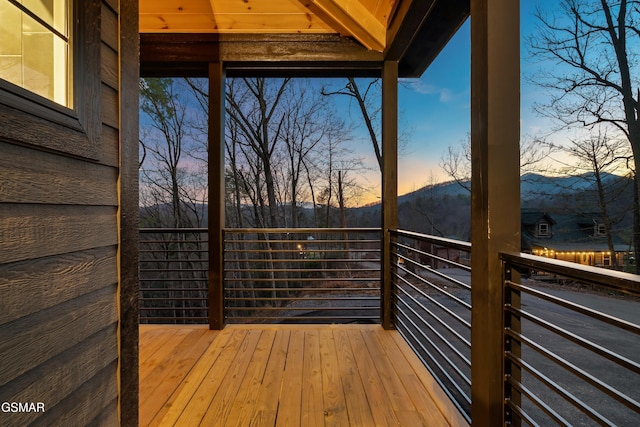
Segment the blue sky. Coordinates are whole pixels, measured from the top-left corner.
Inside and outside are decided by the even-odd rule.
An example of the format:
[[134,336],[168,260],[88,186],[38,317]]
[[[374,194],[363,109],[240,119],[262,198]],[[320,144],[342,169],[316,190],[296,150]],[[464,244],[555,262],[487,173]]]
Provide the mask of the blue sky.
[[[401,85],[399,93],[401,124],[407,126],[411,131],[410,138],[404,153],[400,156],[399,193],[403,194],[431,183],[447,179],[439,164],[448,147],[460,143],[466,139],[470,128],[470,24],[468,20],[459,30],[432,64],[419,79],[405,80]],[[523,134],[533,134],[538,129],[548,127],[549,123],[544,119],[536,116],[532,109],[532,104],[540,92],[523,81],[521,88],[521,125]],[[535,21],[532,15],[535,5],[539,4],[546,9],[557,6],[558,0],[523,0],[521,4],[521,34],[523,38],[535,31]],[[529,72],[536,66],[527,60],[526,42],[522,41],[521,46],[521,65],[523,74]],[[369,181],[379,179],[372,176]]]
[[[400,126],[409,130],[409,138],[399,160],[399,193],[403,194],[429,184],[448,180],[439,163],[450,145],[461,144],[467,137],[470,127],[470,57],[471,53],[470,40],[470,24],[468,20],[458,31],[420,79],[407,79],[401,83],[399,91],[400,115]],[[540,97],[540,89],[530,85],[523,78],[521,89],[521,127],[523,135],[533,135],[541,129],[546,129],[551,125],[548,120],[537,116],[532,109],[533,102]],[[524,0],[520,2],[521,16],[521,36],[523,40],[534,31],[536,24],[532,14],[537,4],[550,11],[557,7],[559,0]],[[371,151],[370,143],[365,135],[361,138],[360,144],[354,144],[358,154],[363,156],[374,171],[366,177],[370,185],[377,187],[380,177],[375,172],[375,160]],[[525,75],[540,65],[528,61],[526,44],[524,40],[521,44],[521,70]],[[364,197],[369,200],[379,195],[375,192],[369,197]]]

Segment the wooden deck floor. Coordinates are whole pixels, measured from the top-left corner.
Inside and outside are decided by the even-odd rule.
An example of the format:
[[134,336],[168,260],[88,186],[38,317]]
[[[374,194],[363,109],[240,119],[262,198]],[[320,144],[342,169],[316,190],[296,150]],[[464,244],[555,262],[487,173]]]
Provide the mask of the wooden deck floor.
[[286,326],[228,326],[221,332],[210,331],[205,327],[140,325],[140,426],[215,426],[341,426],[431,426],[467,425],[397,332],[387,331],[376,325]]

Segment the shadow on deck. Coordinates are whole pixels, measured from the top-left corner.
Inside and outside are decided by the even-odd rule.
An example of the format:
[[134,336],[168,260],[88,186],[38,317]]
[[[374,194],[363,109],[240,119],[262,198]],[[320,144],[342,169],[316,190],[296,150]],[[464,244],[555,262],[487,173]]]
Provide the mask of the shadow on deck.
[[262,426],[326,425],[381,426],[449,426],[468,425],[400,335],[394,331],[385,331],[378,325],[233,325],[221,331],[211,331],[205,326],[162,326],[140,325],[140,425],[169,426],[213,425]]

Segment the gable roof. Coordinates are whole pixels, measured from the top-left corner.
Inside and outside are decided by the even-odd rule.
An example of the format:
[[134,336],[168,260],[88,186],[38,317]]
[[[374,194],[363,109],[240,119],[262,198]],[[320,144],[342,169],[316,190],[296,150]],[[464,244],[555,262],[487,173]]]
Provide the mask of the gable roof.
[[[521,229],[523,250],[531,250],[536,247],[552,249],[556,251],[609,251],[605,236],[595,236],[595,225],[602,222],[599,214],[593,213],[555,213],[551,214],[541,211],[523,209],[521,213],[522,225]],[[551,219],[552,228],[550,236],[537,237],[535,226],[541,218]],[[613,234],[614,247],[616,251],[625,251],[629,249],[629,245],[619,235]]]

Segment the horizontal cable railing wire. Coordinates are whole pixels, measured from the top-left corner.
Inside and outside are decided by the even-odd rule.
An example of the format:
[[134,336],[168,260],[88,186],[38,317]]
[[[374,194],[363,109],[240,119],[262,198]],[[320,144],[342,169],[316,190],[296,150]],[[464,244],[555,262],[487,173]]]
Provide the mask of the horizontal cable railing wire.
[[505,291],[505,388],[507,396],[506,416],[515,424],[525,423],[531,425],[587,425],[636,426],[640,417],[640,276],[519,253],[500,254],[506,270]]
[[470,422],[471,394],[471,342],[470,243],[402,230],[391,230],[392,270],[391,274],[395,325],[466,419]]
[[372,228],[334,228],[328,229],[306,228],[246,229],[223,229],[224,241],[223,255],[225,321],[229,323],[290,323],[294,322],[335,323],[361,322],[366,323],[378,323],[380,319],[380,258],[381,230]]
[[207,228],[141,228],[139,232],[139,279],[140,283],[139,296],[140,323],[208,324],[208,261]]

